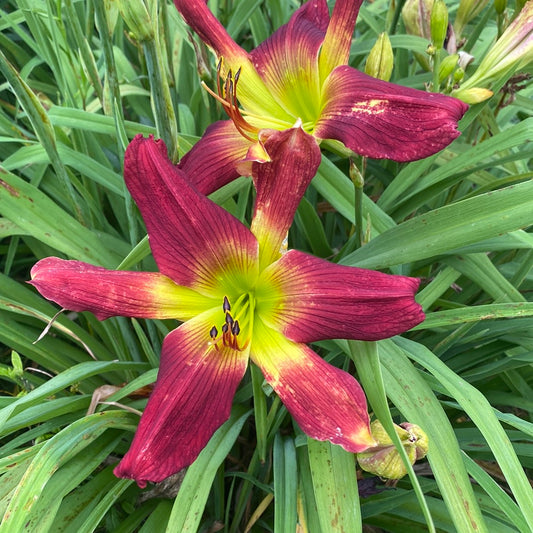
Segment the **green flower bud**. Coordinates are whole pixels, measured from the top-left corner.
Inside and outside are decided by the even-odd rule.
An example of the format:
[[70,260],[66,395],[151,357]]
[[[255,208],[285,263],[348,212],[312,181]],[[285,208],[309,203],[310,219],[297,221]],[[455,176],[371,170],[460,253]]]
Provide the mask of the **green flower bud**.
[[509,78],[515,72],[533,62],[533,1],[528,1],[516,17],[492,47],[488,51],[475,72],[460,88],[461,94],[471,94],[462,92],[467,89],[476,89],[476,94],[480,88],[488,88],[493,81]]
[[144,3],[143,0],[118,0],[118,6],[122,17],[132,33],[134,38],[141,42],[155,39],[154,38],[154,31],[152,21]]
[[462,81],[464,77],[465,73],[464,69],[460,67],[456,69],[453,75],[453,80],[455,85],[456,84]]
[[372,48],[366,61],[365,70],[366,74],[378,79],[385,81],[389,81],[392,73],[394,60],[392,46],[388,36],[385,32],[380,34],[375,44]]
[[459,58],[459,54],[454,54],[446,57],[442,60],[440,65],[439,72],[439,81],[441,82],[449,76],[451,75],[458,63]]
[[[379,420],[376,420],[371,423],[371,429],[372,435],[378,444],[374,447],[365,452],[357,454],[357,459],[362,469],[385,479],[399,479],[403,477],[407,474],[407,470],[398,452],[394,446],[390,438]],[[395,429],[397,434],[400,438],[411,464],[424,457],[428,450],[428,440],[426,434],[422,431],[420,427],[414,424],[404,423],[399,426],[395,424]]]
[[430,23],[431,31],[431,39],[434,45],[439,49],[443,48],[447,33],[448,25],[448,11],[444,0],[435,0],[431,13]]
[[489,0],[461,0],[457,12],[456,18],[454,24],[454,30],[458,37],[460,36],[465,26],[479,14],[485,7],[488,4]]
[[507,0],[495,0],[494,2],[494,6],[497,13],[500,15],[504,12],[507,6]]
[[425,38],[430,40],[431,36],[430,18],[434,0],[407,0],[402,10],[402,17],[407,33]]
[[452,92],[452,96],[459,99],[468,104],[474,104],[482,102],[486,100],[492,96],[493,92],[487,89],[479,87],[472,87],[474,88],[463,89],[459,89]]

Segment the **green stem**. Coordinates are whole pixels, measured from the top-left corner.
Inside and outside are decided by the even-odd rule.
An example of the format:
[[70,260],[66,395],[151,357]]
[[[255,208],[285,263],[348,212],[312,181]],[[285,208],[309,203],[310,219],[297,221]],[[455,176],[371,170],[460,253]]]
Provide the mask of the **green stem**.
[[404,447],[395,429],[391,413],[388,404],[387,397],[383,380],[377,342],[349,341],[349,348],[351,357],[357,367],[358,375],[372,409],[394,444],[408,472],[409,477],[425,518],[429,531],[435,533],[435,527],[425,497]]
[[355,195],[354,202],[354,210],[355,240],[355,244],[356,248],[361,247],[364,243],[363,214],[363,198],[364,176],[364,169],[366,165],[366,161],[364,157],[362,160],[362,170],[360,171],[351,159],[350,162],[350,177],[354,185],[354,191]]
[[172,101],[165,65],[164,56],[161,42],[159,38],[159,30],[160,26],[157,11],[153,10],[151,14],[154,26],[154,32],[155,38],[142,43],[145,55],[152,98],[152,108],[158,135],[166,144],[170,159],[174,162],[177,162],[179,158],[178,145],[178,135],[176,115]]
[[440,92],[440,84],[439,75],[441,59],[441,49],[436,49],[433,58],[433,75],[432,92],[436,93]]

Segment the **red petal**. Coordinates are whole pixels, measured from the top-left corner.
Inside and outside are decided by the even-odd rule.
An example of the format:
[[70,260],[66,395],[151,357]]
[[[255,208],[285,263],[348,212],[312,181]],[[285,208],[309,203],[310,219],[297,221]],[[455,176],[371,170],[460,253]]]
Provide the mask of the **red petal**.
[[318,73],[318,52],[323,40],[329,19],[327,4],[324,0],[310,0],[295,12],[288,23],[282,26],[264,42],[250,53],[250,58],[266,85],[280,105],[295,119],[300,117],[303,122],[314,122],[316,118],[315,110],[319,108],[320,100]]
[[203,194],[209,194],[235,179],[240,175],[235,166],[244,158],[252,144],[238,132],[232,121],[218,121],[208,127],[203,136],[182,159],[178,167],[185,172],[192,183]]
[[326,82],[324,89],[324,107],[314,133],[318,138],[339,140],[358,154],[374,158],[386,158],[398,161],[411,161],[424,158],[437,152],[449,145],[459,134],[457,130],[457,123],[469,106],[454,98],[404,87],[376,79],[346,66],[342,66],[335,69]]
[[215,17],[206,4],[205,0],[174,0],[175,5],[187,23],[216,54],[222,61],[221,65],[223,76],[228,75],[230,70],[235,74],[240,69],[240,78],[238,92],[238,99],[243,107],[257,115],[264,115],[279,116],[284,115],[283,111],[273,99],[251,62],[246,51],[236,44],[219,21]]
[[176,285],[171,279],[159,273],[115,271],[77,261],[68,261],[53,257],[49,257],[38,262],[31,270],[32,281],[30,281],[44,297],[67,309],[79,312],[90,311],[101,320],[114,316],[163,319],[170,318],[185,320],[218,303],[201,295],[190,289]]
[[351,452],[360,452],[375,444],[371,435],[365,395],[361,387],[351,375],[330,365],[305,345],[293,343],[270,328],[262,327],[260,338],[257,343],[255,335],[250,355],[253,360],[262,370],[266,379],[274,389],[303,431],[309,436],[318,440],[328,440],[341,446]]
[[331,18],[322,47],[320,55],[320,66],[321,80],[325,79],[334,68],[340,65],[348,64],[350,49],[356,21],[363,0],[336,0]]
[[127,186],[140,210],[148,231],[151,249],[161,272],[180,284],[214,296],[214,292],[225,284],[231,284],[235,272],[241,273],[241,277],[249,274],[255,276],[257,269],[257,243],[251,232],[230,214],[191,187],[186,175],[170,162],[166,154],[166,147],[161,140],[146,139],[139,135],[130,144],[126,152],[124,173]]
[[325,339],[340,338],[372,341],[387,338],[408,330],[423,321],[425,317],[420,305],[415,302],[414,296],[419,284],[418,279],[334,264],[292,249],[262,274],[269,283],[274,283],[282,295],[277,309],[272,310],[273,319],[266,317],[270,326],[281,331],[290,339],[297,342],[311,342]]
[[320,150],[314,138],[306,133],[298,126],[281,132],[270,130],[268,138],[264,142],[266,152],[273,155],[273,160],[269,162],[252,164],[252,172],[257,192],[254,215],[251,226],[252,231],[260,243],[261,262],[265,266],[279,257],[282,243],[286,237],[299,203],[308,185],[315,174],[321,159]]
[[224,27],[217,19],[206,4],[205,0],[174,0],[174,4],[187,23],[200,37],[204,42],[216,52],[217,56],[222,56],[232,63],[237,62],[241,59],[246,61],[247,55],[246,51],[236,44]]
[[198,320],[193,319],[172,332],[165,338],[157,382],[142,416],[130,449],[114,471],[118,477],[133,478],[143,488],[147,481],[158,482],[191,464],[219,426],[228,419],[235,391],[246,370],[248,354],[222,347],[218,351],[209,344],[210,338],[209,331],[212,326],[213,313],[209,313]]

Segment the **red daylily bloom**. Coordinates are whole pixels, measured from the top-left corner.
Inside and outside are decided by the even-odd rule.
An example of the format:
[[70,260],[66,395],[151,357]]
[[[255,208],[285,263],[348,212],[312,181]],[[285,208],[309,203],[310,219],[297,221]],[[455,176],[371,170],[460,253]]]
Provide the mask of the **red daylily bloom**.
[[137,136],[128,147],[125,158],[125,181],[146,223],[151,248],[160,272],[113,271],[81,262],[49,257],[33,266],[31,283],[47,298],[70,310],[92,312],[101,320],[115,315],[166,319],[175,318],[184,322],[164,338],[158,379],[143,414],[131,448],[114,471],[118,477],[134,478],[141,487],[148,481],[157,482],[191,464],[217,428],[229,417],[233,396],[250,359],[258,366],[304,432],[314,438],[339,444],[351,452],[359,452],[373,445],[364,393],[353,376],[329,365],[304,343],[333,338],[379,340],[405,331],[424,320],[424,314],[413,298],[419,282],[415,279],[333,264],[295,250],[280,252],[297,206],[320,161],[320,151],[314,140],[299,128],[273,132],[265,141],[265,148],[280,155],[271,163],[255,164],[253,172],[258,190],[251,230],[191,186],[187,176],[168,160],[163,142]]
[[469,106],[454,98],[404,87],[373,78],[348,66],[351,39],[362,0],[337,0],[330,19],[326,0],[310,0],[294,13],[290,21],[249,54],[235,43],[207,6],[205,0],[174,0],[177,8],[186,21],[215,52],[220,60],[220,76],[226,80],[218,89],[218,97],[231,120],[218,122],[209,127],[202,138],[184,158],[180,164],[201,191],[207,194],[242,174],[248,174],[250,167],[242,162],[267,161],[275,155],[264,148],[263,133],[265,129],[285,130],[297,124],[318,143],[325,139],[339,141],[354,152],[367,157],[392,159],[401,162],[421,159],[440,151],[459,135],[456,124]]

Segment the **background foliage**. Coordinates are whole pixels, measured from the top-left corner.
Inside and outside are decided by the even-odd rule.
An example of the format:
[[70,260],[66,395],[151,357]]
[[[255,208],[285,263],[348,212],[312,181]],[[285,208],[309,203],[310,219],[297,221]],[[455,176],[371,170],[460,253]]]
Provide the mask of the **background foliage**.
[[[175,141],[174,149],[183,155],[221,111],[199,84],[200,77],[213,84],[214,58],[189,32],[170,2],[146,0],[152,30],[143,42],[125,23],[116,1],[6,0],[0,8],[0,384],[0,533],[24,531],[111,532],[196,531],[359,531],[363,527],[377,531],[529,531],[533,530],[532,466],[533,346],[533,239],[527,228],[533,219],[532,144],[533,85],[523,75],[519,85],[508,83],[509,72],[494,83],[494,97],[470,108],[460,125],[463,135],[439,155],[412,164],[367,161],[361,217],[370,243],[356,247],[354,190],[345,158],[328,154],[300,206],[290,236],[290,246],[351,265],[423,277],[418,299],[428,314],[426,322],[404,336],[376,343],[329,341],[314,346],[329,361],[354,373],[364,385],[373,413],[390,429],[392,420],[418,423],[430,437],[429,455],[392,489],[366,474],[357,491],[355,457],[340,448],[305,438],[253,367],[237,392],[233,413],[192,466],[166,483],[140,490],[132,481],[115,479],[111,469],[127,449],[156,374],[161,341],[175,323],[115,318],[100,322],[90,314],[62,313],[39,341],[35,342],[58,309],[25,284],[33,263],[52,254],[114,268],[153,268],[142,222],[122,182],[122,160],[125,146],[136,133],[153,134]],[[428,40],[407,34],[398,15],[403,1],[378,0],[363,3],[350,63],[360,68],[381,31],[389,31],[395,56],[392,82],[420,88],[434,78],[414,61],[413,52],[424,54]],[[233,37],[250,49],[288,19],[298,3],[291,0],[221,0],[208,2]],[[512,2],[498,15],[492,1],[463,29],[464,48],[475,56],[470,75],[522,2]],[[249,214],[254,190],[243,177],[212,196],[241,220]],[[448,1],[451,22],[460,2]]]

